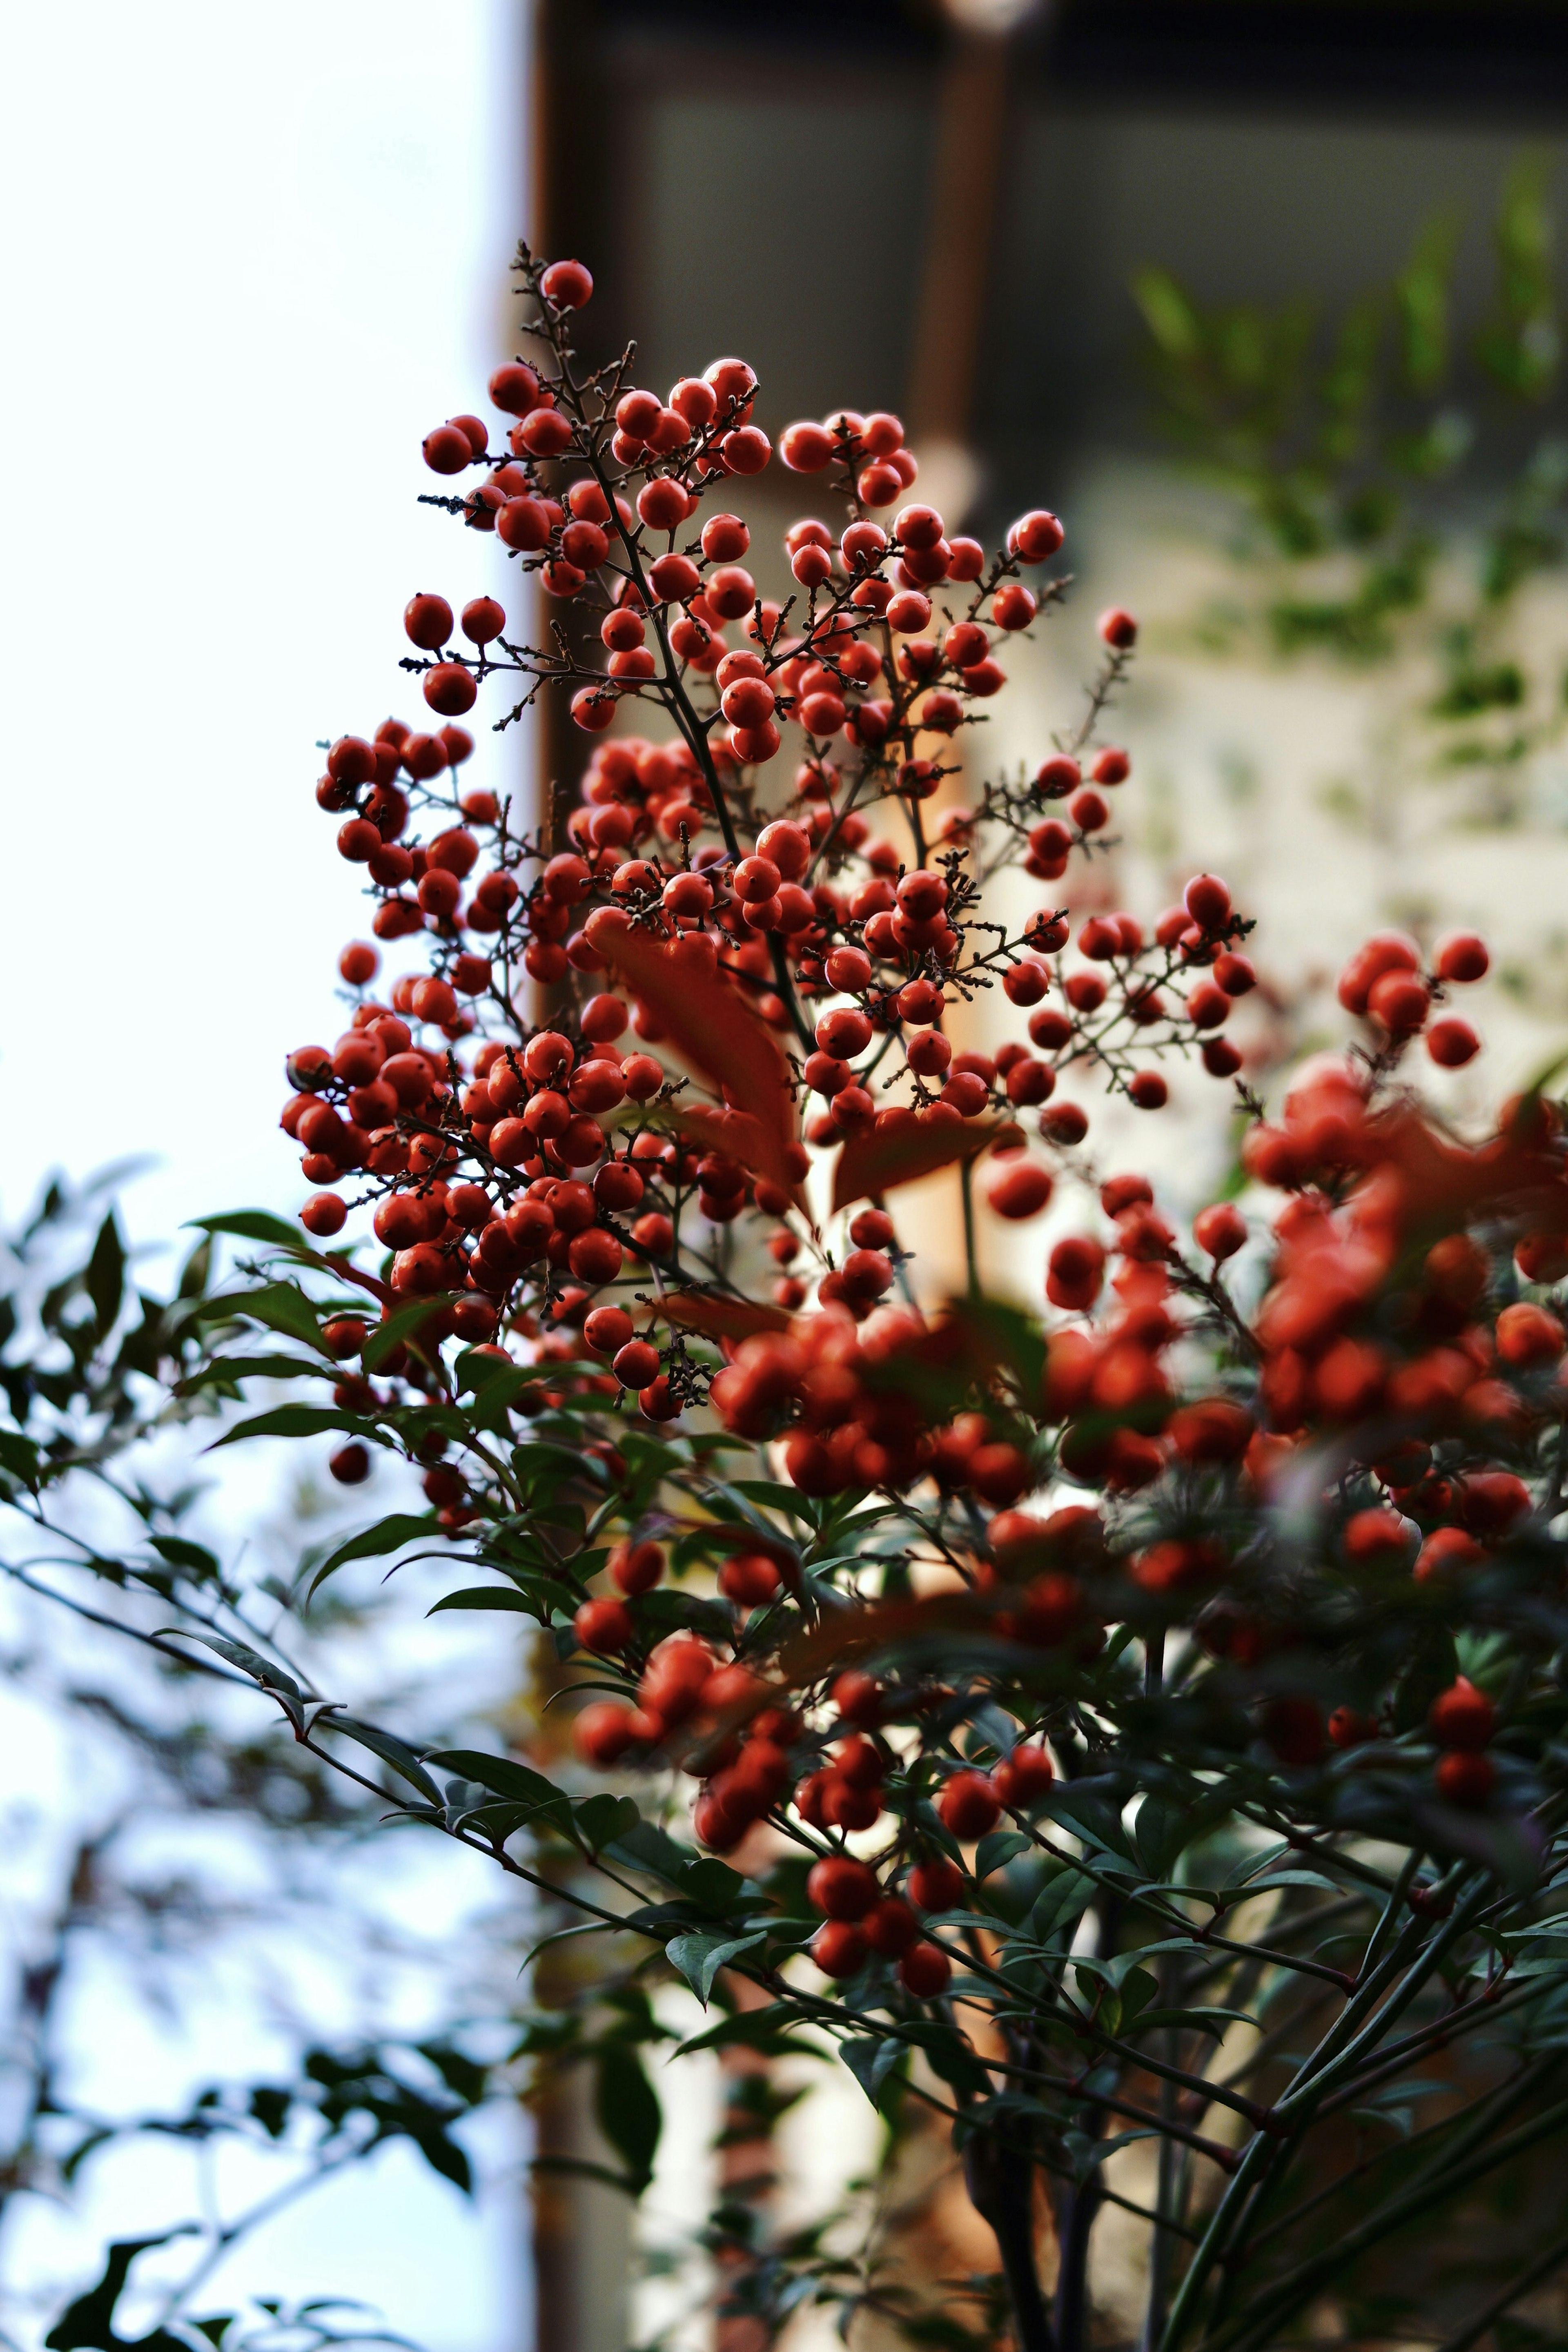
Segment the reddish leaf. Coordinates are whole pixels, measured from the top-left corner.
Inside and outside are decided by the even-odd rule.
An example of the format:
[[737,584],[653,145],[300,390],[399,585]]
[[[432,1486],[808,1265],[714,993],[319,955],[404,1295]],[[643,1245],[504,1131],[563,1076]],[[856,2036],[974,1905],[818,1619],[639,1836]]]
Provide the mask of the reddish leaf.
[[674,1049],[705,1076],[727,1102],[755,1123],[748,1139],[757,1157],[757,1172],[793,1191],[795,1182],[785,1160],[786,1147],[795,1139],[787,1066],[776,1039],[731,982],[690,960],[681,946],[665,944],[643,932],[601,923],[592,928],[593,941],[618,978],[653,1013]]
[[911,1113],[851,1136],[843,1148],[835,1172],[832,1206],[837,1211],[858,1200],[877,1195],[977,1157],[1005,1134],[1018,1132],[1013,1122],[1005,1120],[930,1120]]
[[762,1332],[787,1329],[791,1318],[781,1308],[737,1298],[720,1297],[706,1294],[683,1293],[664,1296],[658,1303],[656,1312],[676,1326],[707,1337],[742,1340]]
[[749,1113],[679,1101],[660,1109],[658,1116],[697,1147],[721,1155],[752,1174],[769,1175],[770,1139],[759,1121]]

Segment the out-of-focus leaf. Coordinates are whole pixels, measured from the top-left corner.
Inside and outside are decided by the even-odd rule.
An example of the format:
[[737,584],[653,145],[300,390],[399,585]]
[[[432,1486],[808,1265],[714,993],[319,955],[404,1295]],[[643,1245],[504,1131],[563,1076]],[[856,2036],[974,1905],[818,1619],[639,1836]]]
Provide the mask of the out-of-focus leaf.
[[0,1470],[17,1479],[34,1492],[37,1491],[39,1477],[39,1449],[32,1441],[11,1432],[0,1432]]
[[338,1376],[334,1364],[280,1355],[216,1357],[174,1385],[173,1394],[181,1398],[197,1394],[208,1387],[237,1383],[249,1378],[281,1380],[302,1378],[331,1378]]
[[882,2091],[890,2074],[909,2053],[909,2044],[896,2038],[855,2037],[839,2042],[838,2053],[875,2109],[880,2109]]
[[836,1212],[860,1199],[876,1196],[980,1156],[1014,1126],[1012,1121],[994,1119],[931,1120],[911,1112],[851,1136],[843,1146],[835,1170],[832,1205]]
[[100,1332],[108,1333],[118,1317],[124,1291],[125,1252],[112,1209],[102,1220],[85,1274],[86,1286],[93,1307]]
[[662,2114],[659,2103],[635,2050],[623,2042],[614,2041],[603,2044],[597,2052],[595,2109],[601,2131],[626,2164],[629,2179],[640,2189],[649,2180],[662,2130]]
[[[195,2225],[187,2223],[167,2231],[138,2240],[115,2242],[109,2247],[104,2271],[92,2288],[71,2302],[43,2340],[47,2352],[130,2352],[130,2346],[114,2333],[114,2309],[126,2285],[132,2263],[142,2252],[168,2243],[174,2238],[195,2233]],[[135,2352],[189,2352],[180,2338],[161,2328],[135,2341]]]
[[595,941],[609,966],[657,1018],[675,1051],[700,1071],[731,1106],[756,1123],[747,1134],[762,1175],[793,1192],[795,1181],[786,1161],[786,1149],[796,1139],[787,1067],[778,1042],[730,980],[702,971],[681,947],[666,946],[645,933],[595,927]]
[[152,1547],[166,1562],[205,1581],[217,1579],[221,1573],[220,1563],[213,1553],[205,1548],[185,1538],[167,1536],[154,1536],[150,1538]]
[[1184,290],[1168,271],[1151,266],[1138,272],[1131,281],[1131,290],[1153,340],[1165,356],[1178,362],[1191,362],[1200,354],[1204,335],[1199,317]]
[[787,1329],[790,1319],[784,1310],[763,1303],[697,1293],[679,1293],[663,1296],[657,1303],[657,1313],[674,1326],[709,1337],[742,1340],[760,1332]]
[[291,1250],[310,1252],[299,1227],[267,1212],[252,1210],[187,1220],[187,1226],[208,1233],[269,1244]]

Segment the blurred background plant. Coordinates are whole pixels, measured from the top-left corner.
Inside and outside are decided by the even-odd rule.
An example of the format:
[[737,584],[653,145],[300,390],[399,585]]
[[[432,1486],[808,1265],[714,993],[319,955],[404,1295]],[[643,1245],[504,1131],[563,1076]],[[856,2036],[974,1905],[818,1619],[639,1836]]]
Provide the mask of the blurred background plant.
[[1563,563],[1568,447],[1551,401],[1561,379],[1562,339],[1553,268],[1554,227],[1545,165],[1526,156],[1506,176],[1492,225],[1493,287],[1484,321],[1461,342],[1453,325],[1453,281],[1464,220],[1453,206],[1434,214],[1421,229],[1405,268],[1331,318],[1305,293],[1274,309],[1201,301],[1170,272],[1153,265],[1138,273],[1132,289],[1147,328],[1159,426],[1184,468],[1224,498],[1223,541],[1236,568],[1236,593],[1211,601],[1194,622],[1194,641],[1213,651],[1288,658],[1319,651],[1352,665],[1420,659],[1421,677],[1405,719],[1411,761],[1458,787],[1444,811],[1448,823],[1515,824],[1526,814],[1532,753],[1560,740],[1568,716],[1568,662],[1538,658],[1517,628],[1521,591]]
[[[288,2347],[399,2339],[419,2295],[372,2217],[386,2197],[431,2225],[440,2198],[472,2202],[480,2163],[503,2173],[521,2153],[505,2127],[515,2025],[515,1919],[500,1922],[418,1853],[390,1860],[377,1842],[378,1796],[265,1727],[230,1668],[168,1638],[174,1629],[216,1644],[274,1636],[289,1591],[341,1532],[342,1511],[308,1486],[276,1494],[240,1549],[244,1572],[226,1570],[210,1543],[214,1481],[198,1454],[217,1423],[172,1387],[227,1323],[209,1288],[213,1244],[201,1238],[165,1299],[134,1285],[110,1189],[132,1172],[121,1167],[76,1191],[53,1180],[28,1221],[0,1245],[0,1701],[5,1721],[4,2034],[0,2096],[0,2326],[7,2339],[109,2352],[140,2322],[145,2342]],[[313,1612],[308,1638],[315,1672],[349,1671],[417,1707],[425,1666],[395,1658],[395,1602],[334,1601]],[[331,2250],[345,2222],[365,2241],[342,2269]],[[306,2200],[320,2206],[293,2244],[279,2234]],[[72,2295],[67,2283],[102,2264],[95,2283]]]

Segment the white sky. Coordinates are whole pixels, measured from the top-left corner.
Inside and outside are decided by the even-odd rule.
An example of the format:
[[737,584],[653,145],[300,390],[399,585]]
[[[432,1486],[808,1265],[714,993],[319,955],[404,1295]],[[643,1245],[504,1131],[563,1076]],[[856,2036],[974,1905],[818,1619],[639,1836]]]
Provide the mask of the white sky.
[[[10,738],[4,761],[5,891],[0,928],[0,1215],[16,1216],[53,1166],[78,1175],[132,1152],[159,1157],[125,1204],[132,1232],[151,1241],[203,1210],[299,1200],[298,1163],[276,1127],[287,1048],[332,1033],[336,950],[363,927],[353,883],[313,802],[317,740],[417,709],[397,675],[403,604],[415,588],[439,587],[456,602],[498,582],[494,554],[416,500],[422,435],[454,409],[482,405],[485,377],[509,346],[506,264],[521,219],[525,0],[273,0],[259,11],[200,0],[88,0],[16,12],[8,21],[4,276],[5,621]],[[227,2284],[363,2294],[439,2352],[508,2352],[521,2333],[516,2204],[480,2219],[399,2152],[245,2257]],[[64,2208],[9,2259],[30,2279],[90,2277],[102,2234],[177,2213],[176,2175],[159,2165],[73,2220]],[[174,2074],[226,2067],[269,2060],[220,2000],[168,2054]],[[72,1809],[12,1780],[7,1801]]]
[[[336,950],[363,927],[354,884],[312,799],[320,739],[420,709],[397,671],[403,604],[415,588],[439,588],[456,602],[497,582],[493,551],[415,499],[435,482],[419,461],[422,435],[456,408],[484,406],[484,382],[507,343],[506,264],[521,221],[525,0],[273,0],[261,11],[187,0],[19,10],[8,24],[5,289],[5,629],[11,740],[3,766],[7,886],[0,930],[0,1210],[14,1216],[51,1166],[79,1173],[132,1151],[160,1155],[127,1205],[141,1237],[167,1235],[183,1217],[250,1201],[289,1206],[301,1193],[297,1164],[276,1128],[286,1049],[332,1032]],[[517,755],[510,743],[487,757],[489,782]]]

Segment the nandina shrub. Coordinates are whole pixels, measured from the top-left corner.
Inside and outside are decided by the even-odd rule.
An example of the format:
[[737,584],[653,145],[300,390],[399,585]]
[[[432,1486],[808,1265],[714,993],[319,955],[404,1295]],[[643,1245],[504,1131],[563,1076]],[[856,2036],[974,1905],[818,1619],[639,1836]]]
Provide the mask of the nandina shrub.
[[[282,1406],[228,1433],[334,1438],[337,1478],[405,1462],[398,1502],[320,1567],[448,1543],[462,1573],[441,1605],[525,1614],[544,1630],[574,1719],[575,1762],[411,1748],[392,1730],[334,1722],[251,1648],[228,1654],[279,1694],[300,1738],[361,1740],[398,1775],[404,1814],[490,1856],[607,1940],[594,1994],[626,2004],[671,1970],[721,2010],[707,2046],[814,2031],[889,2113],[940,2109],[999,2245],[1019,2345],[1079,2347],[1092,2325],[1096,2215],[1114,2197],[1147,2233],[1147,2346],[1263,2347],[1332,2292],[1348,2332],[1444,2332],[1455,2264],[1524,2293],[1563,2218],[1528,2159],[1568,2117],[1563,1933],[1564,1328],[1553,1287],[1568,1272],[1568,1178],[1559,1112],[1536,1088],[1464,1138],[1422,1101],[1420,1065],[1462,1066],[1480,1043],[1451,996],[1488,969],[1481,941],[1374,936],[1344,971],[1345,1046],[1295,1073],[1273,1116],[1244,1087],[1243,1191],[1184,1222],[1137,1171],[1090,1182],[1074,1152],[1093,1114],[1055,1092],[1070,1071],[1157,1115],[1173,1059],[1200,1061],[1229,1121],[1253,971],[1247,918],[1206,872],[1164,913],[1073,912],[1133,761],[1097,737],[1138,635],[1112,610],[1084,718],[1023,774],[975,782],[1008,640],[1061,599],[1060,523],[1038,509],[989,551],[921,502],[898,418],[849,411],[784,432],[778,457],[819,493],[784,541],[796,591],[782,606],[757,593],[740,485],[774,461],[750,367],[727,358],[659,395],[572,357],[588,272],[521,257],[530,350],[490,382],[501,428],[465,412],[425,440],[458,528],[495,532],[512,554],[512,604],[412,597],[405,665],[431,717],[333,741],[316,793],[405,968],[378,995],[379,948],[355,940],[339,959],[353,1010],[336,1043],[292,1049],[283,1128],[303,1151],[305,1241],[254,1213],[212,1223],[271,1246],[269,1278],[225,1305],[310,1346],[325,1402]],[[594,740],[579,803],[548,834],[519,823],[458,721],[499,687],[500,727],[553,694]],[[974,1273],[975,1193],[1005,1220],[1072,1198],[1034,1314],[984,1297]],[[895,1214],[902,1187],[946,1171],[972,1237],[967,1296],[932,1296]],[[983,990],[1013,1008],[1017,1033],[994,1055],[953,1050],[949,1024]],[[789,2309],[789,2257],[726,2268],[731,2308]],[[1453,2219],[1479,2180],[1514,2186],[1513,2212],[1480,2256]],[[646,2090],[605,2120],[637,2188],[651,2159]],[[993,878],[1017,865],[1042,887],[1021,928],[996,919]],[[219,1394],[288,1368],[227,1354],[206,1376]],[[1110,2158],[1142,2138],[1159,2152],[1138,2195]],[[1415,2263],[1387,2261],[1415,2229],[1444,2232]],[[543,597],[533,644],[521,617],[531,573]],[[1049,2200],[1055,2286],[1033,2200]]]

